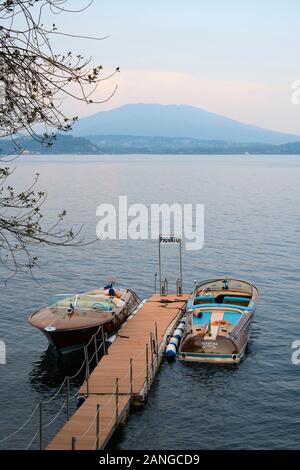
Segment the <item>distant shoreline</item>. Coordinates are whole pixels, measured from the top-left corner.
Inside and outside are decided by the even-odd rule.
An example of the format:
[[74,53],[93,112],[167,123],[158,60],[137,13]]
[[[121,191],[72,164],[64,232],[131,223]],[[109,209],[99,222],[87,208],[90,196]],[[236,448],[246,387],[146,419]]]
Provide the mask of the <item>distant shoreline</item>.
[[13,155],[18,154],[21,148],[24,155],[100,155],[180,155],[185,156],[189,155],[222,156],[238,156],[243,155],[248,156],[271,155],[273,156],[300,155],[300,141],[280,144],[230,142],[219,140],[203,140],[191,138],[173,137],[160,137],[117,135],[91,135],[84,137],[74,137],[69,134],[58,134],[53,142],[48,146],[28,137],[24,137],[19,139],[17,148],[15,143],[7,139],[0,140],[0,155]]
[[[185,154],[167,153],[163,154],[137,153],[116,153],[112,154],[106,153],[97,154],[81,153],[47,153],[49,154],[41,153],[25,153],[20,155],[20,157],[73,157],[117,157],[121,156],[128,157],[134,156],[147,157],[193,157],[191,156],[198,157],[257,157],[299,157],[300,153],[298,154],[216,154]],[[6,158],[10,157],[8,156]]]

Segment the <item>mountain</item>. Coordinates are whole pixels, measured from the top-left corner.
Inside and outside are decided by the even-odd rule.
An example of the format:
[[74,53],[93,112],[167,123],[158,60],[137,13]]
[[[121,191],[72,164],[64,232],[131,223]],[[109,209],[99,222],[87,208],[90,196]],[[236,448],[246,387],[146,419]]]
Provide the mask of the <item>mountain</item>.
[[16,148],[16,144],[10,139],[0,139],[0,155],[9,155],[18,154],[20,147],[23,151],[23,153],[38,154],[97,154],[101,153],[96,145],[85,138],[79,137],[74,137],[70,135],[58,134],[53,142],[51,146],[44,145],[30,137],[22,137],[17,142],[19,148]]
[[77,136],[102,135],[111,135],[155,137],[195,138],[201,140],[218,140],[230,142],[279,144],[296,142],[300,140],[300,136],[282,133],[249,125],[212,113],[199,108],[186,105],[135,104],[130,104],[108,111],[104,111],[88,117],[80,119],[74,126],[73,134]]

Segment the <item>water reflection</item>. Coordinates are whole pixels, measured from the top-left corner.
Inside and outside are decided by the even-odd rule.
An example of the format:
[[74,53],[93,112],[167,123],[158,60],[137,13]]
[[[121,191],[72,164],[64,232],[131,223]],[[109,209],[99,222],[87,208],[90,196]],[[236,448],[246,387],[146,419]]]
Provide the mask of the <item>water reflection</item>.
[[[49,347],[48,350],[41,355],[39,360],[35,362],[29,375],[30,382],[34,390],[40,393],[49,394],[49,391],[60,387],[66,376],[72,376],[76,374],[84,360],[84,353],[81,351],[76,352],[63,356],[57,353],[53,348]],[[72,385],[79,387],[84,381],[86,371],[84,366],[80,373],[72,381]]]

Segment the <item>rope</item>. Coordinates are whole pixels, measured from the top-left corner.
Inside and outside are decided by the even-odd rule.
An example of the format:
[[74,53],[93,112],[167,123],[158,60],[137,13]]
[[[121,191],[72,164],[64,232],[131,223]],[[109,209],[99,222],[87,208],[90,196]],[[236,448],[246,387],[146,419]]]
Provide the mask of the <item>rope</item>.
[[76,438],[77,441],[83,439],[85,437],[92,427],[97,417],[97,413],[96,412],[95,416],[90,424],[84,433],[80,436]]
[[67,400],[65,399],[57,414],[55,416],[50,422],[43,426],[43,429],[46,429],[47,428],[56,421],[56,420],[62,411],[64,407],[67,402]]
[[[76,440],[80,440],[84,438],[91,428],[97,417],[97,412],[96,414],[92,421],[86,430],[82,435],[77,438],[76,439]],[[117,388],[116,386],[108,401],[106,401],[105,405],[108,405],[116,396],[116,392]],[[106,430],[107,426],[106,428],[103,430]],[[111,423],[110,421],[109,425]],[[96,441],[95,442],[96,444]]]
[[[36,413],[39,407],[38,403],[35,408],[31,414],[21,426],[17,430],[0,440],[0,445],[6,441],[16,435],[25,428],[25,427]],[[42,404],[46,404],[51,402],[59,395],[63,388],[66,382],[67,378],[66,376],[59,388],[51,398],[46,400],[42,400]],[[50,426],[58,417],[66,403],[66,399],[60,408],[59,412],[56,415],[50,422],[43,427],[44,429]],[[86,362],[86,357],[78,371],[74,375],[69,377],[69,380],[72,380],[76,378],[82,370]],[[86,347],[88,347],[94,339],[94,337],[98,335],[99,332],[102,327],[102,324],[91,338]],[[27,449],[31,446],[38,433],[36,433],[34,437],[30,443],[26,448]],[[78,391],[69,399],[71,400],[78,396]],[[98,353],[103,345],[103,340],[97,350]],[[97,353],[95,352],[92,357],[88,362],[89,364]]]
[[[99,433],[96,436],[96,438],[93,445],[93,448],[96,447],[97,441],[100,437],[101,432],[105,432],[111,425],[114,419],[115,419],[115,415],[113,415],[111,419],[104,429],[99,429]],[[101,414],[100,412],[99,417]],[[97,417],[97,412],[96,415]]]
[[14,432],[10,434],[1,440],[0,443],[1,444],[10,438],[14,436],[19,432],[25,428],[25,427],[34,415],[38,409],[39,408],[39,404],[37,404],[34,410],[29,417],[25,422],[19,429]]
[[89,365],[90,364],[96,355],[96,353],[98,353],[102,347],[103,345],[103,340],[100,344],[100,345],[94,353],[89,361]]
[[73,396],[69,397],[69,400],[72,400],[77,397],[80,396],[79,391],[77,391]]
[[37,437],[39,433],[39,431],[37,431],[33,438],[30,442],[25,449],[26,450],[28,450],[30,448],[34,441]]
[[65,377],[65,378],[57,392],[49,399],[47,400],[43,400],[42,403],[45,404],[46,404],[54,400],[58,395],[62,389],[65,384],[67,377]]
[[[115,415],[113,415],[111,419],[104,429],[102,429],[102,432],[105,432],[111,425],[111,424],[115,418]],[[99,434],[100,436],[100,431]]]
[[72,380],[77,377],[82,370],[86,362],[86,360],[85,358],[80,368],[75,375],[69,377],[70,380]]

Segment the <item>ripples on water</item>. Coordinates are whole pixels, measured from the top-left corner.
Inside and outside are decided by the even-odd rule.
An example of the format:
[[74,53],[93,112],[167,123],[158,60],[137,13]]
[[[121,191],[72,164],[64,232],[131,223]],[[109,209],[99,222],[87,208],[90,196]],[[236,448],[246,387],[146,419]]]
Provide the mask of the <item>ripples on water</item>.
[[[246,357],[240,365],[222,366],[176,363],[163,365],[144,409],[131,415],[125,428],[117,432],[109,448],[128,449],[162,449],[299,448],[300,400],[299,368],[291,363],[291,343],[300,337],[298,292],[300,268],[299,243],[299,202],[300,159],[296,157],[204,157],[177,156],[61,157],[25,157],[17,162],[16,185],[27,186],[36,170],[41,174],[39,186],[48,191],[47,214],[50,219],[63,207],[68,211],[68,223],[78,226],[83,223],[88,237],[94,238],[97,220],[95,214],[97,206],[103,202],[116,203],[119,195],[128,195],[129,203],[205,203],[205,247],[199,252],[184,252],[184,290],[191,290],[194,280],[226,275],[250,280],[260,289],[261,299],[256,315]],[[133,287],[141,297],[148,297],[154,290],[154,273],[157,269],[157,241],[105,241],[80,249],[58,249],[46,248],[40,251],[40,268],[35,274],[40,284],[35,284],[32,279],[18,276],[1,289],[0,339],[7,344],[7,366],[0,366],[0,414],[1,432],[0,439],[20,426],[40,399],[48,399],[57,389],[65,376],[75,373],[83,357],[76,355],[59,362],[55,355],[46,353],[47,344],[42,335],[27,324],[27,316],[44,304],[52,293],[78,292],[102,285],[115,272],[120,285]],[[22,433],[3,444],[1,448],[25,448],[31,440],[38,425],[36,415]],[[164,258],[164,271],[173,286],[178,275],[175,252],[170,247]],[[61,406],[62,400],[49,403],[45,408],[45,422],[50,421]],[[45,433],[45,444],[52,437],[63,421],[62,415]],[[72,394],[76,391],[83,378],[81,375],[72,385]]]

